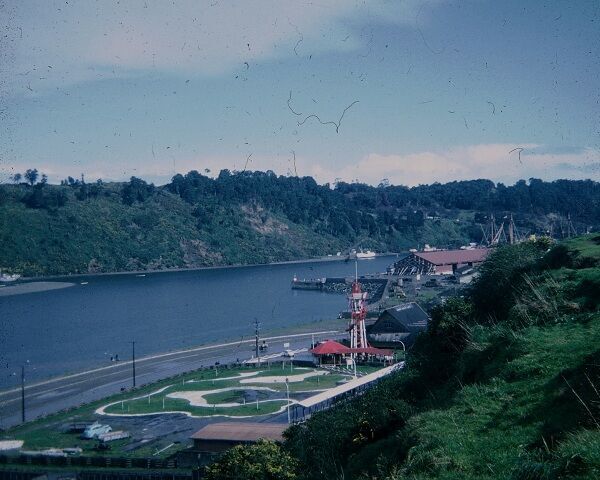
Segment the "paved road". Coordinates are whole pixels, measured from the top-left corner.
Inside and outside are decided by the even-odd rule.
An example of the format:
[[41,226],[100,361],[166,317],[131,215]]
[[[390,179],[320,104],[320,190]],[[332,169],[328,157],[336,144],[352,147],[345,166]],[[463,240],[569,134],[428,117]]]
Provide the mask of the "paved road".
[[[100,399],[119,392],[123,387],[128,388],[132,387],[132,361],[121,361],[100,368],[32,384],[25,387],[26,407],[26,420],[32,420],[40,416],[56,412],[67,407],[72,407]],[[254,340],[240,341],[202,347],[140,358],[136,360],[136,382],[137,386],[157,381],[181,373],[212,365],[217,361],[223,364],[249,359],[253,354]],[[339,332],[327,331],[263,338],[269,343],[269,353],[284,351],[283,343],[290,343],[289,349],[299,349],[308,347],[314,334],[315,341],[341,336]],[[0,428],[5,429],[21,422],[21,392],[20,387],[0,392]]]

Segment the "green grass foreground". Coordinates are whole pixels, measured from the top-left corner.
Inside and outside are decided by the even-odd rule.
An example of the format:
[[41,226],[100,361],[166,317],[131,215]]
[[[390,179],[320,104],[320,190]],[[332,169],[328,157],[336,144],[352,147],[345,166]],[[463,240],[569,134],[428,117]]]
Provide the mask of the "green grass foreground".
[[[421,335],[407,357],[407,369],[387,378],[359,398],[342,403],[328,411],[313,415],[307,422],[288,429],[281,456],[292,459],[293,479],[312,480],[339,478],[362,480],[498,479],[521,480],[600,479],[600,234],[591,234],[552,246],[546,238],[496,249],[482,268],[480,279],[460,298],[453,298],[433,310],[428,332]],[[225,456],[222,465],[236,461],[233,456]]]

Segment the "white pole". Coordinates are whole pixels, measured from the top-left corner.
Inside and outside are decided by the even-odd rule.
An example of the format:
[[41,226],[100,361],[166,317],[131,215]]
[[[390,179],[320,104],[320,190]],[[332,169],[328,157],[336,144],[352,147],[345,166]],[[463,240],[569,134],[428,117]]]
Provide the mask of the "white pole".
[[289,391],[289,387],[288,378],[286,378],[286,382],[287,400],[287,412],[288,424],[290,424],[291,423],[290,418],[290,406]]

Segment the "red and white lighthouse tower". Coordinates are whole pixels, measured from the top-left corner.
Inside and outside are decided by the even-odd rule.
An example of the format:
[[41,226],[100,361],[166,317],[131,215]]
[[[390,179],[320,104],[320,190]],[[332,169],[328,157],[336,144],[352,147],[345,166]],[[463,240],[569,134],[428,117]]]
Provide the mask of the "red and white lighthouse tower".
[[353,282],[351,292],[349,296],[349,306],[351,317],[348,330],[350,334],[350,346],[352,349],[361,348],[366,348],[369,346],[367,342],[366,333],[365,320],[367,312],[366,306],[367,292],[362,292],[358,278],[356,275],[355,282]]

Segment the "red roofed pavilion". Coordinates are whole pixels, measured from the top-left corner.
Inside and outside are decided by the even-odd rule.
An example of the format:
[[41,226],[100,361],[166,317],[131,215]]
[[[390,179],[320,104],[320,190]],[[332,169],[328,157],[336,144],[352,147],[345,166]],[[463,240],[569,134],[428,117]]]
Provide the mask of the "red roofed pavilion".
[[349,354],[351,353],[351,349],[340,343],[332,340],[326,340],[315,347],[310,352],[317,356],[328,355],[336,355]]

